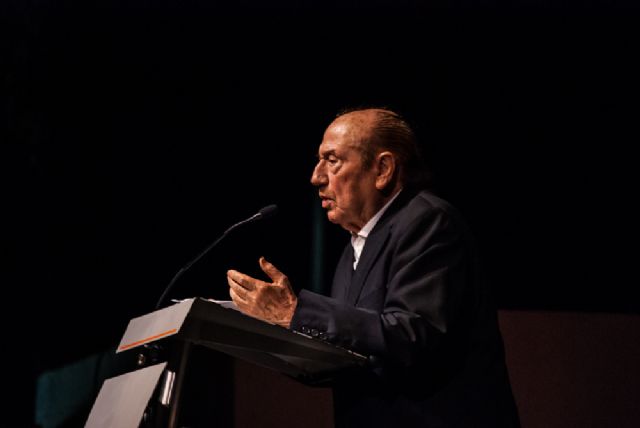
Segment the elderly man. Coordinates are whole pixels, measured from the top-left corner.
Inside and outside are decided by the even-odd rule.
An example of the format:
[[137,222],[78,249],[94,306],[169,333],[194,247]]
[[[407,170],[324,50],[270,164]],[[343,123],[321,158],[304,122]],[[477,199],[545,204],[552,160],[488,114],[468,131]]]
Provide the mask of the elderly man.
[[258,263],[273,282],[265,282],[232,270],[227,272],[232,300],[246,314],[302,332],[370,356],[371,370],[340,379],[334,387],[335,426],[468,427],[519,427],[518,417],[509,382],[496,315],[489,293],[480,279],[472,237],[463,219],[451,205],[423,188],[427,179],[412,129],[397,113],[384,109],[361,109],[339,115],[327,128],[318,152],[319,158],[310,181],[317,188],[329,220],[350,232],[352,241],[346,246],[335,272],[330,298],[303,289],[296,297],[286,276],[263,258]]

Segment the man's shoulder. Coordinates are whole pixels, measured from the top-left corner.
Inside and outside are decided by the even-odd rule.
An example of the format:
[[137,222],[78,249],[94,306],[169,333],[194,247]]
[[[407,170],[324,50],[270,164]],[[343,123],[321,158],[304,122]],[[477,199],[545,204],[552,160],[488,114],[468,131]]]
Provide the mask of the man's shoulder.
[[466,223],[458,210],[451,203],[429,190],[419,190],[407,195],[404,206],[399,209],[394,217],[394,223],[405,224],[410,224],[418,222],[431,222],[437,219],[451,221],[462,226]]
[[425,212],[442,213],[446,215],[453,215],[457,216],[459,215],[458,211],[451,203],[429,190],[421,190],[410,195],[410,199],[402,211],[409,212]]

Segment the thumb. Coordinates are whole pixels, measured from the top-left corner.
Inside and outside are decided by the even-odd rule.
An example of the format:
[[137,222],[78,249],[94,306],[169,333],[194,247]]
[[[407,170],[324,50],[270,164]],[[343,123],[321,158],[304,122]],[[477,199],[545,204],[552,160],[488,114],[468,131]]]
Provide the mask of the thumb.
[[285,275],[277,269],[274,265],[267,261],[264,257],[260,257],[259,262],[261,269],[270,277],[272,281],[278,283],[285,279]]

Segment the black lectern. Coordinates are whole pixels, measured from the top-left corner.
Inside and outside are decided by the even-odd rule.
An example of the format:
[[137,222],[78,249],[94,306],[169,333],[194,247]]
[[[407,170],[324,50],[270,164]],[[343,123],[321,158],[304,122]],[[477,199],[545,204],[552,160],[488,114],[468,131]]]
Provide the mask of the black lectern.
[[131,320],[116,351],[122,352],[135,350],[140,353],[139,369],[105,381],[87,420],[86,428],[105,427],[131,428],[158,426],[174,428],[178,426],[183,405],[182,398],[185,387],[185,373],[190,362],[193,349],[202,347],[214,350],[218,353],[277,371],[307,385],[316,385],[325,383],[344,371],[356,369],[365,365],[367,361],[366,357],[315,338],[249,317],[236,310],[230,302],[221,302],[199,298],[193,298]]

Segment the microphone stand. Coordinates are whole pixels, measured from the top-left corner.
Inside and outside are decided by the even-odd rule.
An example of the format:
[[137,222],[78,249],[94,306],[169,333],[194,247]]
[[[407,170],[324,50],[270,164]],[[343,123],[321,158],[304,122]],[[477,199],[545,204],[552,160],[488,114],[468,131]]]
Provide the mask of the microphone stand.
[[180,269],[174,276],[160,297],[155,307],[156,310],[159,309],[166,297],[173,287],[179,277],[213,248],[233,230],[243,225],[272,216],[277,212],[277,205],[270,205],[263,208],[260,211],[249,218],[235,224],[230,227],[215,241],[206,248],[192,260]]
[[241,225],[254,221],[255,221],[257,214],[250,218],[240,222],[234,225],[229,228],[215,241],[206,248],[192,260],[180,269],[174,276],[160,297],[157,303],[156,302],[155,310],[159,309],[168,294],[172,289],[177,280],[181,277],[183,273],[187,271],[190,267],[198,261],[213,248],[224,238],[233,230]]

